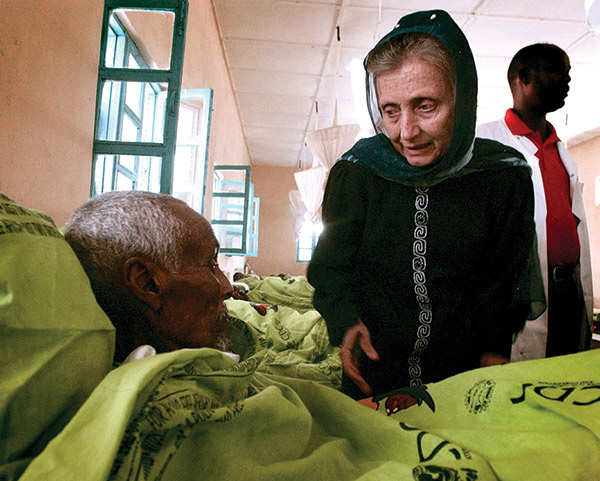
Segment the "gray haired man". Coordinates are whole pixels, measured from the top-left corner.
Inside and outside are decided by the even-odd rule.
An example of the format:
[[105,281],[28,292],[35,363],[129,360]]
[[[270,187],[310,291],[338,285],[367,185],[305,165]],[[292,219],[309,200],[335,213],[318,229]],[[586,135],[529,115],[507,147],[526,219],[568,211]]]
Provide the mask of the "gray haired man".
[[96,299],[116,328],[116,343],[115,362],[122,362],[131,351],[142,345],[150,345],[160,353],[182,348],[221,347],[227,330],[227,312],[223,301],[232,295],[231,285],[217,263],[219,244],[208,221],[183,202],[168,195],[137,191],[105,193],[91,199],[77,209],[67,223],[65,237],[75,252],[88,276]]

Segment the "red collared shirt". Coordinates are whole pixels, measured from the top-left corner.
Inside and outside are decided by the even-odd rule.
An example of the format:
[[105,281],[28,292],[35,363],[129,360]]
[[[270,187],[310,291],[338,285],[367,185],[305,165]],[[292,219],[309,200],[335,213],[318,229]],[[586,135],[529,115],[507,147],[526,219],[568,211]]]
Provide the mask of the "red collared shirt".
[[573,265],[577,264],[579,259],[580,247],[577,231],[577,222],[572,212],[570,194],[569,176],[559,156],[557,144],[560,141],[553,126],[549,122],[550,134],[546,140],[542,141],[541,134],[530,129],[517,115],[512,109],[508,109],[505,116],[506,125],[514,135],[523,135],[533,142],[538,149],[535,155],[538,157],[546,198],[547,215],[546,220],[548,265],[552,266]]

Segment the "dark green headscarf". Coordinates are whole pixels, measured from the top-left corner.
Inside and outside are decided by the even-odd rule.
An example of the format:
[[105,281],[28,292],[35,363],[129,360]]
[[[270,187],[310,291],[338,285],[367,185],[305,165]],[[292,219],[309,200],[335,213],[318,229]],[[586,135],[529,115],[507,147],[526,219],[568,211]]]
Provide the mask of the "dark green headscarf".
[[395,148],[385,133],[381,130],[382,120],[372,76],[367,72],[366,80],[367,88],[367,103],[370,115],[377,134],[373,137],[359,140],[341,159],[360,163],[382,177],[408,185],[433,185],[455,176],[462,175],[475,171],[502,168],[514,165],[527,165],[521,155],[515,150],[493,141],[475,140],[475,133],[477,98],[477,76],[474,59],[466,37],[448,13],[442,10],[431,10],[418,12],[402,17],[394,29],[381,39],[375,47],[405,34],[419,32],[429,34],[440,40],[448,49],[454,60],[456,68],[456,100],[454,114],[454,130],[450,147],[447,153],[435,163],[422,167],[412,166]]

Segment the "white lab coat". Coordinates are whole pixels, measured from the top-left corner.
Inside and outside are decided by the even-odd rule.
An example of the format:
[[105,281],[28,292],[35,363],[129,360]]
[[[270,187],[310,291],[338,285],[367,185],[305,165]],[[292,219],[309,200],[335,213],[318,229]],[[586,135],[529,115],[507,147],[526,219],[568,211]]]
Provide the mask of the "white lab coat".
[[[512,135],[504,119],[500,120],[480,125],[477,129],[477,136],[496,140],[520,151],[525,157],[532,169],[532,177],[535,195],[535,219],[539,258],[545,294],[547,300],[548,290],[547,236],[546,229],[546,205],[544,188],[539,165],[539,160],[536,156],[537,146],[523,135]],[[580,244],[580,273],[589,328],[591,333],[593,304],[592,279],[589,238],[582,193],[583,185],[578,176],[578,166],[560,141],[557,145],[560,158],[569,176],[572,211],[578,221],[577,231]],[[536,319],[528,321],[522,331],[517,335],[512,347],[511,361],[545,358],[548,319],[546,311]],[[587,329],[588,325],[583,325],[581,329]],[[582,339],[585,333],[581,332]]]

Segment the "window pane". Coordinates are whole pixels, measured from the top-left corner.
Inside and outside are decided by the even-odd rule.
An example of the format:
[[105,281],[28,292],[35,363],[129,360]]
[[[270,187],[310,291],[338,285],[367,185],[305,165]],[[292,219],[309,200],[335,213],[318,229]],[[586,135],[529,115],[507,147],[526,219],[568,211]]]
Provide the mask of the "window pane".
[[[160,180],[162,160],[160,157],[134,156],[129,156],[97,155],[95,159],[94,182],[94,195],[113,190],[141,190],[156,192],[160,192]],[[119,169],[116,174],[115,185],[113,189],[113,172],[117,164]]]
[[160,94],[162,86],[156,84],[133,82],[107,81],[103,84],[99,122],[96,136],[98,140],[119,141],[137,141],[163,143],[163,130],[166,105],[164,101],[164,95]]
[[97,155],[95,159],[94,172],[94,194],[98,194],[112,190],[112,181],[114,166],[114,156],[110,155]]
[[117,174],[116,182],[114,190],[118,191],[122,191],[133,190],[134,184],[133,179],[119,171]]
[[128,61],[127,65],[130,69],[131,68],[137,69],[141,67],[140,66],[133,54],[130,53],[128,57]]
[[119,82],[107,82],[103,84],[102,92],[99,122],[96,135],[99,140],[116,140],[118,136],[117,131],[118,123],[120,115],[119,110],[121,91]]
[[133,112],[133,113],[139,117],[141,116],[141,112],[143,100],[142,91],[144,84],[139,82],[128,82],[126,86],[126,96],[125,100],[126,104]]
[[122,155],[120,156],[119,157],[119,164],[127,169],[132,172],[135,172],[136,157],[134,156],[126,155]]
[[298,240],[299,247],[302,248],[312,249],[312,236],[300,236]]
[[134,142],[139,140],[139,135],[141,135],[140,129],[136,126],[128,115],[124,115],[123,118],[121,138],[120,140],[126,141],[130,141]]
[[177,130],[177,144],[175,152],[173,179],[173,191],[172,195],[182,200],[195,210],[201,213],[204,190],[207,138],[208,121],[204,114],[204,98],[194,99],[188,98],[180,102]]
[[108,54],[109,46],[107,44],[106,67],[117,67],[170,70],[172,40],[173,36],[174,13],[168,11],[150,10],[116,9],[111,13],[110,24],[118,38],[125,37],[125,32],[135,47],[133,63],[124,53]]
[[215,182],[213,188],[214,192],[241,193],[245,192],[246,170],[227,170],[215,169]]
[[[234,181],[224,180],[220,182],[220,186],[219,190],[215,190],[215,192],[232,193],[243,193],[245,188],[245,182],[241,181]],[[227,175],[231,177],[233,173],[228,172]]]
[[[221,253],[240,255],[246,255],[249,245],[248,238],[251,219],[249,214],[252,197],[253,187],[251,183],[246,183],[246,179],[250,180],[250,167],[228,166],[215,166],[213,183],[214,187],[212,203],[211,222],[222,248]],[[221,225],[223,221],[230,221],[234,225]]]
[[173,176],[173,193],[172,195],[186,202],[189,206],[198,211],[201,209],[201,200],[203,188],[204,172],[204,158],[199,158],[198,153],[198,148],[194,146],[185,146],[177,145],[175,153],[175,162]]
[[242,247],[242,243],[241,226],[233,226],[213,225],[213,229],[215,233],[215,236],[219,242],[221,248],[225,248],[232,249],[230,248],[239,249]]
[[312,254],[312,250],[310,249],[298,249],[298,261],[301,262],[309,262],[311,259]]
[[106,50],[105,65],[111,67],[115,67],[117,42],[117,34],[114,28],[109,25]]
[[162,161],[161,157],[153,157],[143,156],[138,158],[138,171],[137,190],[152,191],[150,192],[160,193],[160,185]]
[[244,198],[213,198],[213,219],[236,221],[242,221],[244,214]]

